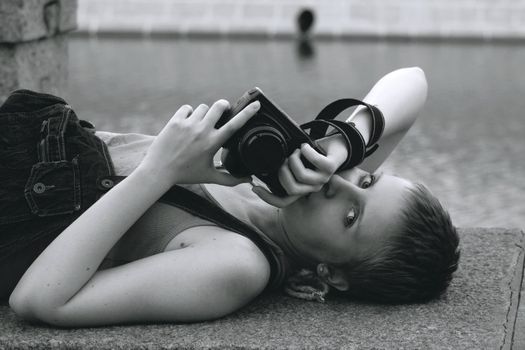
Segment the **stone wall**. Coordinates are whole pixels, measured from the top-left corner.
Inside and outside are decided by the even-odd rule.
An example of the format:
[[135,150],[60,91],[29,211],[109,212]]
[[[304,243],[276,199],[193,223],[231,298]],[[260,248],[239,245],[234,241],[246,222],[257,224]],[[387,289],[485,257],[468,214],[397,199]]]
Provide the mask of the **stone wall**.
[[122,32],[136,32],[148,35],[158,33],[223,35],[250,34],[269,36],[287,36],[294,35],[296,28],[294,20],[301,8],[308,7],[314,10],[316,16],[315,35],[332,37],[349,36],[460,38],[525,38],[525,0],[323,0],[111,0],[79,0],[79,29],[84,32],[93,33]]
[[64,33],[76,28],[76,22],[77,0],[0,0],[0,104],[9,93],[16,89],[23,88],[56,94],[60,94],[65,89],[67,74],[67,41]]

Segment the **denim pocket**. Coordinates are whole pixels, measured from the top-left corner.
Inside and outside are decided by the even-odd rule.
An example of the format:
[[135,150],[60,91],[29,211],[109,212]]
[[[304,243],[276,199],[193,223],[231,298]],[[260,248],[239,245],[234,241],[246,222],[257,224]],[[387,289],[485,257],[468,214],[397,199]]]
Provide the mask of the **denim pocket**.
[[36,164],[32,167],[30,175],[25,187],[24,194],[32,213],[42,217],[47,216],[73,213],[81,209],[81,192],[78,156],[70,161],[42,162]]

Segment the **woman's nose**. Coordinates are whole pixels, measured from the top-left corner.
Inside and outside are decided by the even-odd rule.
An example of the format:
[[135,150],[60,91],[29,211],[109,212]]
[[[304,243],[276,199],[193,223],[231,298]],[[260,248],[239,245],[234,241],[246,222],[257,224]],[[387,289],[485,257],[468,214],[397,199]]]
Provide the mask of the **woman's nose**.
[[334,174],[326,185],[325,191],[325,195],[327,198],[331,198],[337,195],[342,195],[349,194],[355,198],[362,196],[362,189],[351,181],[339,175]]

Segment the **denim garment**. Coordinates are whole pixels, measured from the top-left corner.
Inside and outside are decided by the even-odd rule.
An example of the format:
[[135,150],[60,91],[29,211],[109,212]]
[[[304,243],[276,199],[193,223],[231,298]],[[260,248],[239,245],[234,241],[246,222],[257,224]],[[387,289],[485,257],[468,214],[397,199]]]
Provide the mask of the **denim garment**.
[[62,98],[26,90],[17,90],[11,94],[0,108],[0,264],[13,254],[35,245],[45,248],[46,244],[38,243],[51,241],[113,185],[108,178],[114,174],[113,166],[106,145],[94,133],[94,128],[90,123],[79,120],[69,105]]

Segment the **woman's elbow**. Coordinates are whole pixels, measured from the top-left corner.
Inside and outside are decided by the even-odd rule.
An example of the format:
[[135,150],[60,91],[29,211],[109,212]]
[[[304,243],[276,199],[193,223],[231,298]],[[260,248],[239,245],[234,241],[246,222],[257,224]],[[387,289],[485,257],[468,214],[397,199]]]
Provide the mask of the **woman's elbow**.
[[34,298],[22,296],[18,293],[13,292],[10,296],[9,301],[9,305],[16,315],[28,322],[45,323],[60,326],[60,323],[57,317],[58,310],[50,307],[47,303],[40,303]]
[[36,321],[37,317],[35,316],[34,307],[32,307],[32,303],[26,298],[21,297],[18,293],[13,292],[9,298],[9,305],[12,310],[20,317],[25,320],[30,321]]
[[413,96],[415,104],[421,109],[426,101],[428,93],[428,84],[427,80],[426,75],[422,68],[416,66],[412,67],[406,68],[404,74],[406,74],[406,78],[410,83],[413,89]]
[[404,80],[405,79],[411,79],[415,81],[419,81],[426,84],[426,76],[424,71],[421,67],[417,66],[413,66],[411,67],[407,67],[398,69],[392,72],[394,74],[403,75]]
[[407,129],[411,126],[423,108],[426,102],[428,94],[428,85],[425,72],[419,67],[415,66],[413,67],[404,68],[397,71],[400,75],[400,85],[405,87],[404,97],[405,95],[408,102],[404,104],[404,106],[406,117]]
[[412,70],[414,77],[415,83],[421,92],[423,104],[426,100],[428,92],[428,84],[425,72],[419,67],[411,67],[410,69]]

